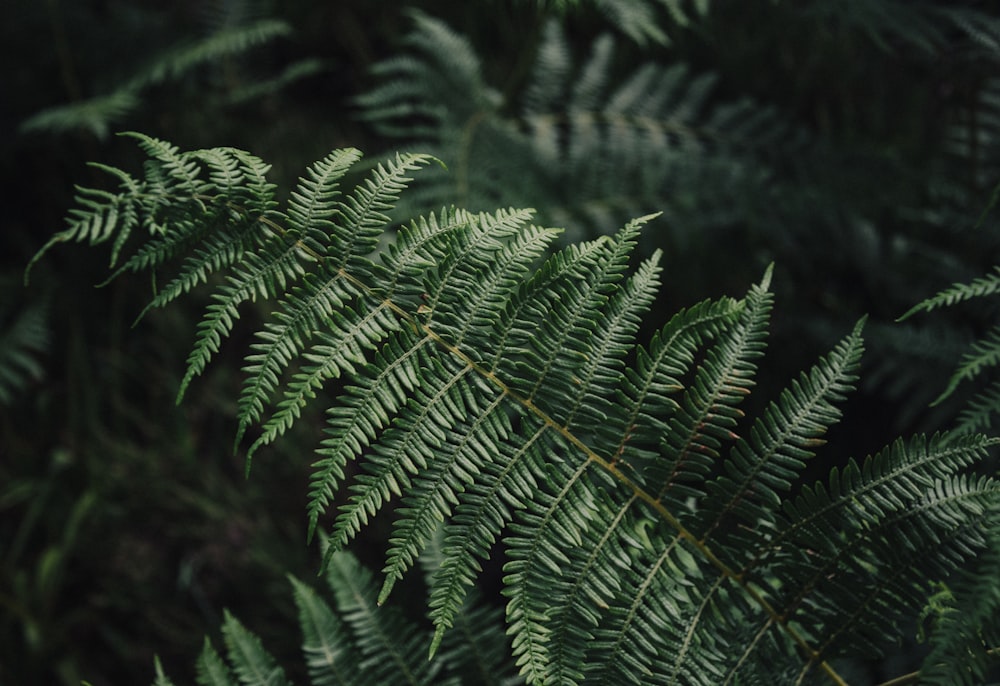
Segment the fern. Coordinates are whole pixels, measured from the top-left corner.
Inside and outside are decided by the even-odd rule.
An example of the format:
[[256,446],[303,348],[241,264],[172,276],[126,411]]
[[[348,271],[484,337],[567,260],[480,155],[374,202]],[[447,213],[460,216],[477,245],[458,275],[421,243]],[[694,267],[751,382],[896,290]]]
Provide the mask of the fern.
[[[555,21],[545,25],[531,70],[523,87],[502,90],[487,81],[473,44],[441,21],[416,13],[407,53],[377,64],[373,72],[379,85],[357,99],[363,117],[381,136],[427,150],[446,162],[451,172],[428,175],[414,191],[404,208],[422,211],[453,202],[472,209],[487,209],[515,197],[521,206],[539,206],[543,219],[567,227],[576,238],[633,216],[661,210],[668,222],[689,227],[719,226],[768,193],[770,159],[777,150],[801,154],[809,139],[783,122],[774,110],[746,101],[714,102],[715,78],[710,74],[694,74],[686,65],[644,62],[623,75],[614,67],[622,52],[609,34],[598,37],[582,65],[576,66],[563,28]],[[719,191],[708,202],[704,187]],[[497,197],[497,188],[504,188],[505,198]]]
[[0,300],[0,407],[9,406],[30,383],[43,377],[45,369],[38,358],[49,349],[51,335],[48,319],[48,303],[46,297],[19,307],[6,294],[16,291],[16,276],[2,275],[0,279],[0,292],[5,294]]
[[[294,577],[289,577],[303,640],[301,650],[312,686],[369,686],[373,684],[428,685],[440,686],[513,684],[518,681],[504,660],[505,639],[500,614],[481,604],[465,608],[462,632],[454,634],[438,656],[428,662],[424,650],[424,630],[395,608],[379,608],[375,601],[375,580],[350,553],[342,552],[332,556],[325,575],[327,590],[333,597],[332,607],[321,593]],[[197,662],[197,683],[203,686],[228,686],[255,684],[274,686],[290,684],[278,662],[265,648],[261,640],[227,611],[222,627],[226,655],[221,655],[207,638]],[[171,683],[158,667],[158,685]]]
[[[986,676],[995,655],[1000,636],[1000,601],[995,584],[1000,558],[1000,531],[995,520],[986,532],[985,547],[975,566],[959,574],[945,589],[946,600],[937,612],[938,616],[930,638],[932,650],[924,662],[922,672],[928,683],[972,683]],[[964,382],[974,382],[993,371],[1000,363],[1000,332],[995,324],[986,335],[972,343],[935,403],[939,403],[954,394]],[[899,319],[904,319],[942,307],[952,308],[969,300],[994,296],[997,292],[1000,267],[995,267],[992,273],[965,284],[958,283],[915,305]],[[967,402],[959,418],[959,427],[965,430],[983,430],[992,428],[1000,408],[1000,382],[993,379]],[[997,202],[998,184],[974,228],[979,229],[991,218]]]
[[[157,246],[168,236],[176,250],[137,251],[126,267],[162,269],[179,260],[180,282],[152,300],[157,307],[218,271],[181,387],[203,370],[236,324],[241,302],[260,296],[273,308],[247,355],[237,435],[264,422],[251,451],[280,437],[329,383],[339,377],[309,486],[309,534],[313,535],[337,498],[325,560],[344,619],[358,642],[358,668],[382,683],[429,683],[438,667],[420,657],[427,645],[366,600],[376,589],[340,551],[388,504],[396,504],[379,604],[430,545],[439,557],[428,575],[432,654],[445,649],[451,629],[465,621],[469,589],[497,540],[509,556],[503,581],[513,658],[528,683],[704,683],[813,681],[820,672],[840,684],[833,659],[877,652],[897,618],[922,608],[933,583],[945,580],[986,545],[995,531],[998,485],[977,473],[995,441],[980,435],[917,437],[832,473],[828,482],[802,486],[805,467],[823,443],[859,373],[862,322],[754,418],[744,408],[765,350],[771,308],[770,269],[743,299],[710,300],[677,314],[644,346],[635,341],[659,283],[658,253],[634,266],[630,262],[648,216],[630,222],[614,235],[548,252],[557,232],[533,225],[531,210],[477,213],[449,209],[413,220],[389,237],[389,213],[415,171],[433,158],[405,154],[377,167],[351,191],[340,190],[340,182],[359,155],[337,150],[309,169],[284,210],[276,209],[264,168],[245,153],[220,150],[182,152],[159,140],[135,136],[149,157],[141,181],[117,171],[119,193],[80,191],[84,202],[63,240],[121,243],[109,207],[129,207]],[[241,679],[282,679],[276,665],[233,619],[224,631],[233,672]],[[336,622],[296,585],[314,671],[338,649]],[[222,659],[209,647],[202,656],[203,674],[222,673]]]
[[[36,113],[21,123],[21,132],[40,132],[63,133],[78,130],[86,131],[100,139],[105,138],[113,127],[138,108],[142,102],[141,95],[144,90],[161,83],[175,81],[195,69],[230,56],[243,54],[254,48],[289,34],[292,29],[282,21],[264,18],[239,26],[222,27],[205,38],[186,45],[179,45],[151,59],[148,65],[121,83],[111,92],[90,97],[73,103],[51,107]],[[316,64],[298,63],[294,72],[290,70],[273,83],[277,86],[316,72]],[[245,99],[253,94],[245,92],[236,96]]]

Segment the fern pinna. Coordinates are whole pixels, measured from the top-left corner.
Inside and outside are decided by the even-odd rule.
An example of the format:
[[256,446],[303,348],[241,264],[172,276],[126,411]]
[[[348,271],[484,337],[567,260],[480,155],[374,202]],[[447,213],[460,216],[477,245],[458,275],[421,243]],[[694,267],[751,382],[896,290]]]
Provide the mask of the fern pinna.
[[162,306],[217,274],[179,393],[204,369],[238,320],[240,304],[259,297],[275,301],[246,358],[237,435],[254,429],[250,455],[283,435],[326,387],[335,386],[309,489],[309,536],[344,484],[350,461],[360,465],[329,531],[330,555],[345,546],[393,499],[395,519],[378,599],[381,604],[435,535],[441,535],[440,561],[429,575],[429,612],[435,628],[431,654],[462,612],[464,600],[492,546],[501,538],[508,557],[503,584],[514,657],[528,683],[800,683],[841,679],[831,660],[878,651],[898,617],[921,608],[931,582],[944,578],[978,550],[995,524],[998,485],[974,470],[994,441],[981,436],[912,438],[834,472],[822,483],[800,487],[800,473],[840,414],[838,406],[854,385],[862,352],[861,323],[753,420],[741,409],[765,349],[771,303],[769,270],[744,298],[706,301],[675,314],[644,347],[634,340],[659,284],[658,254],[631,269],[629,261],[646,217],[632,221],[614,235],[549,251],[558,231],[531,224],[532,211],[511,209],[479,214],[448,208],[391,231],[386,214],[417,169],[435,161],[424,155],[398,155],[349,191],[340,184],[361,153],[338,149],[311,167],[280,211],[263,162],[246,152],[225,148],[185,152],[148,136],[131,134],[149,157],[142,178],[102,166],[121,182],[117,192],[82,189],[66,230],[51,241],[112,242],[113,266],[134,228],[150,235],[115,273],[176,266],[175,276],[156,293],[150,306]]

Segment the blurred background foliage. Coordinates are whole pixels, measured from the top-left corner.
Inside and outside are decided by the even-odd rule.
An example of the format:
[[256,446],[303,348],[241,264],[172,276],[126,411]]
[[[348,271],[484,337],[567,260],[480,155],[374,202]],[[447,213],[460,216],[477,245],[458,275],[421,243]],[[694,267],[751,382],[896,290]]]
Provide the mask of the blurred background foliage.
[[[33,253],[61,226],[76,184],[100,184],[87,160],[128,167],[138,159],[131,145],[110,134],[135,129],[187,148],[232,144],[273,163],[272,180],[287,189],[306,165],[336,147],[358,146],[374,159],[398,148],[437,154],[449,169],[423,173],[405,211],[425,211],[453,201],[475,209],[528,205],[574,240],[613,230],[635,215],[664,211],[645,236],[646,250],[665,249],[664,292],[651,327],[659,327],[671,311],[710,296],[742,294],[772,260],[776,263],[776,325],[756,402],[762,403],[869,313],[863,385],[831,439],[844,457],[872,452],[896,435],[946,427],[975,387],[931,408],[967,344],[997,321],[994,301],[895,323],[914,304],[954,282],[970,282],[999,262],[996,221],[979,221],[1000,178],[1000,10],[988,0],[537,0],[373,2],[366,0],[209,0],[166,3],[138,0],[13,0],[1,8],[0,165],[5,201],[0,260],[0,684],[149,683],[154,651],[170,673],[184,678],[205,634],[215,631],[227,606],[278,652],[295,650],[285,572],[307,579],[315,574],[316,553],[304,547],[304,495],[317,421],[260,457],[248,482],[231,448],[240,359],[209,371],[180,408],[171,403],[199,312],[197,298],[131,325],[147,300],[149,285],[126,278],[96,290],[107,274],[106,253],[67,246],[37,264],[30,287],[21,287],[21,272]],[[915,668],[919,646],[904,646],[888,663],[864,667],[872,679]],[[379,564],[378,528],[360,558]]]

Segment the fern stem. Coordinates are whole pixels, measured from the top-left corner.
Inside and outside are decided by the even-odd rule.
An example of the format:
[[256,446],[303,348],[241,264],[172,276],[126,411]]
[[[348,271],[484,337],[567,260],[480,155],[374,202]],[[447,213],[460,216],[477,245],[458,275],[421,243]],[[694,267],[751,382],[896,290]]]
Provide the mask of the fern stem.
[[[686,528],[672,512],[656,497],[647,492],[619,468],[617,459],[604,459],[586,444],[565,425],[559,423],[530,399],[520,395],[494,373],[477,362],[458,347],[446,340],[427,323],[419,321],[415,315],[386,297],[382,303],[411,326],[460,360],[507,396],[526,409],[582,453],[587,460],[598,465],[649,506],[670,526],[677,532],[677,536],[691,545],[725,578],[731,579],[769,616],[769,622],[779,625],[810,661],[807,666],[817,664],[837,686],[847,686],[846,682],[826,661],[820,660],[820,653],[797,631],[777,611],[758,590],[749,584],[742,572],[737,572],[715,555],[706,543]],[[362,291],[372,293],[370,286],[341,267],[336,273]],[[318,262],[323,262],[325,258],[299,239],[295,246]],[[257,218],[267,227],[283,236],[287,233],[287,229],[262,215]]]
[[[619,469],[616,462],[601,457],[565,426],[558,423],[530,399],[522,397],[492,372],[479,365],[470,357],[457,347],[445,340],[426,324],[420,324],[423,333],[493,384],[503,393],[525,408],[584,454],[587,459],[604,469],[641,500],[654,509],[661,518],[677,531],[678,538],[685,540],[691,545],[726,578],[731,579],[767,613],[770,621],[780,626],[809,659],[809,664],[817,664],[837,686],[848,686],[845,680],[825,661],[819,659],[820,655],[801,634],[788,624],[763,595],[748,583],[742,574],[735,571],[715,555],[713,551],[678,520],[661,501],[646,491]],[[390,301],[388,306],[414,324],[413,316]]]

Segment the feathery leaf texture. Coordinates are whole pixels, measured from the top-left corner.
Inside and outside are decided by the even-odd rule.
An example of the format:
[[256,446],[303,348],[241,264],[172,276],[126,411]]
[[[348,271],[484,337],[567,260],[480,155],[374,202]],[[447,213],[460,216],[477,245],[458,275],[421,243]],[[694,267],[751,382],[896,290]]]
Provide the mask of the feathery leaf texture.
[[[427,630],[394,608],[379,608],[375,600],[376,584],[372,574],[350,553],[343,551],[333,554],[325,574],[325,593],[317,590],[299,579],[289,576],[302,639],[302,655],[311,686],[371,686],[375,684],[398,684],[402,686],[509,686],[522,683],[508,657],[501,613],[481,602],[466,607],[460,625],[462,630],[450,635],[441,652],[429,661],[424,653]],[[196,683],[202,686],[284,686],[291,684],[274,656],[268,652],[260,638],[226,610],[221,630],[225,648],[221,655],[207,638],[196,662]],[[172,684],[157,662],[157,685]],[[438,560],[436,555],[427,555],[422,561]]]
[[[334,584],[341,624],[302,585],[294,585],[306,636],[308,665],[319,683],[340,683],[326,668],[340,656],[344,626],[357,642],[349,656],[378,683],[431,683],[437,676],[421,636],[403,633],[391,608],[377,608],[428,547],[439,561],[428,570],[431,654],[447,648],[449,629],[466,621],[468,595],[482,563],[500,540],[508,557],[503,583],[512,655],[528,683],[724,683],[840,679],[829,659],[878,650],[888,617],[919,611],[932,587],[987,545],[1000,494],[996,481],[975,473],[995,440],[982,436],[914,438],[832,473],[828,482],[802,486],[803,469],[820,447],[859,371],[862,322],[755,417],[743,416],[768,339],[771,269],[743,298],[706,301],[674,315],[644,346],[635,340],[659,285],[658,255],[634,265],[630,262],[647,216],[633,220],[613,235],[549,251],[557,231],[532,224],[533,211],[512,209],[480,214],[454,208],[414,219],[391,235],[389,213],[415,171],[433,161],[428,155],[400,155],[376,167],[350,190],[341,186],[360,153],[338,150],[309,168],[283,211],[276,206],[264,166],[246,153],[225,149],[185,152],[146,136],[134,135],[149,157],[142,180],[118,171],[119,193],[81,191],[81,206],[61,240],[120,243],[108,208],[132,208],[130,229],[144,227],[151,236],[124,265],[155,270],[177,261],[179,274],[152,303],[158,307],[217,274],[180,390],[205,368],[238,321],[241,303],[260,297],[271,308],[246,357],[237,434],[262,426],[250,452],[279,438],[325,390],[325,430],[309,487],[309,536],[331,515],[325,567]],[[390,505],[395,517],[380,591],[352,559],[338,552]],[[285,678],[236,620],[227,617],[224,634],[232,669],[242,682]],[[210,646],[201,664],[206,681],[226,671]]]
[[237,55],[291,33],[291,27],[283,21],[265,18],[240,26],[232,26],[215,31],[201,40],[185,45],[179,45],[152,58],[147,66],[120,84],[111,92],[86,98],[80,101],[48,108],[38,112],[22,122],[19,128],[24,132],[45,132],[60,133],[77,130],[87,131],[101,140],[106,137],[114,124],[139,107],[143,89],[178,78],[196,68],[228,56]]
[[[938,684],[966,684],[981,683],[995,662],[1000,641],[1000,592],[996,582],[1000,571],[1000,509],[995,501],[984,504],[989,520],[985,528],[985,550],[978,555],[974,565],[967,565],[943,584],[945,603],[936,609],[934,599],[927,602],[925,611],[937,614],[929,639],[931,649],[920,670],[921,683]],[[986,335],[973,342],[962,358],[943,391],[932,404],[938,404],[955,393],[963,382],[970,382],[994,370],[1000,363],[1000,326],[994,323]],[[1000,289],[1000,265],[990,273],[966,284],[958,283],[913,306],[901,319],[942,307],[953,307],[970,299],[995,295]],[[1000,380],[993,378],[967,402],[959,417],[956,430],[968,433],[993,429],[1000,410]],[[1000,24],[991,20],[977,26],[977,15],[962,16],[961,27],[996,54]],[[998,183],[974,227],[980,229],[988,219],[995,220],[994,212],[1000,192]]]
[[[632,216],[662,210],[668,221],[688,228],[720,226],[768,194],[775,152],[800,153],[809,137],[784,122],[774,110],[748,101],[714,102],[715,78],[710,74],[696,74],[684,64],[643,63],[621,74],[616,40],[610,35],[599,36],[583,63],[576,66],[563,26],[554,21],[547,24],[539,37],[537,53],[523,90],[502,90],[488,81],[472,43],[442,21],[414,12],[414,29],[408,38],[406,54],[381,62],[374,68],[375,86],[357,99],[363,117],[382,135],[404,146],[425,150],[445,161],[452,173],[429,173],[402,206],[420,212],[451,202],[472,209],[485,209],[514,200],[522,206],[537,206],[545,220],[565,226],[572,236],[596,235]],[[604,2],[601,8],[621,17],[629,16],[647,32],[657,25],[636,8],[653,3]]]
[[[994,324],[987,333],[974,342],[963,356],[945,388],[932,404],[936,405],[953,395],[963,381],[971,381],[1000,365],[1000,326]],[[953,307],[960,303],[976,298],[992,296],[1000,292],[1000,266],[996,266],[991,273],[967,283],[957,283],[918,303],[898,319],[904,320],[922,312],[929,312],[940,307]],[[990,416],[1000,409],[997,390],[995,384],[976,395],[962,415],[960,426],[966,429],[988,428],[992,421]],[[996,205],[996,193],[1000,188],[999,184],[994,190],[994,196],[977,224],[981,225]]]
[[14,302],[13,298],[6,295],[16,293],[16,274],[0,275],[0,297],[0,407],[10,406],[24,389],[44,376],[44,368],[40,358],[49,349],[51,336],[49,322],[49,304],[45,296],[23,305]]

